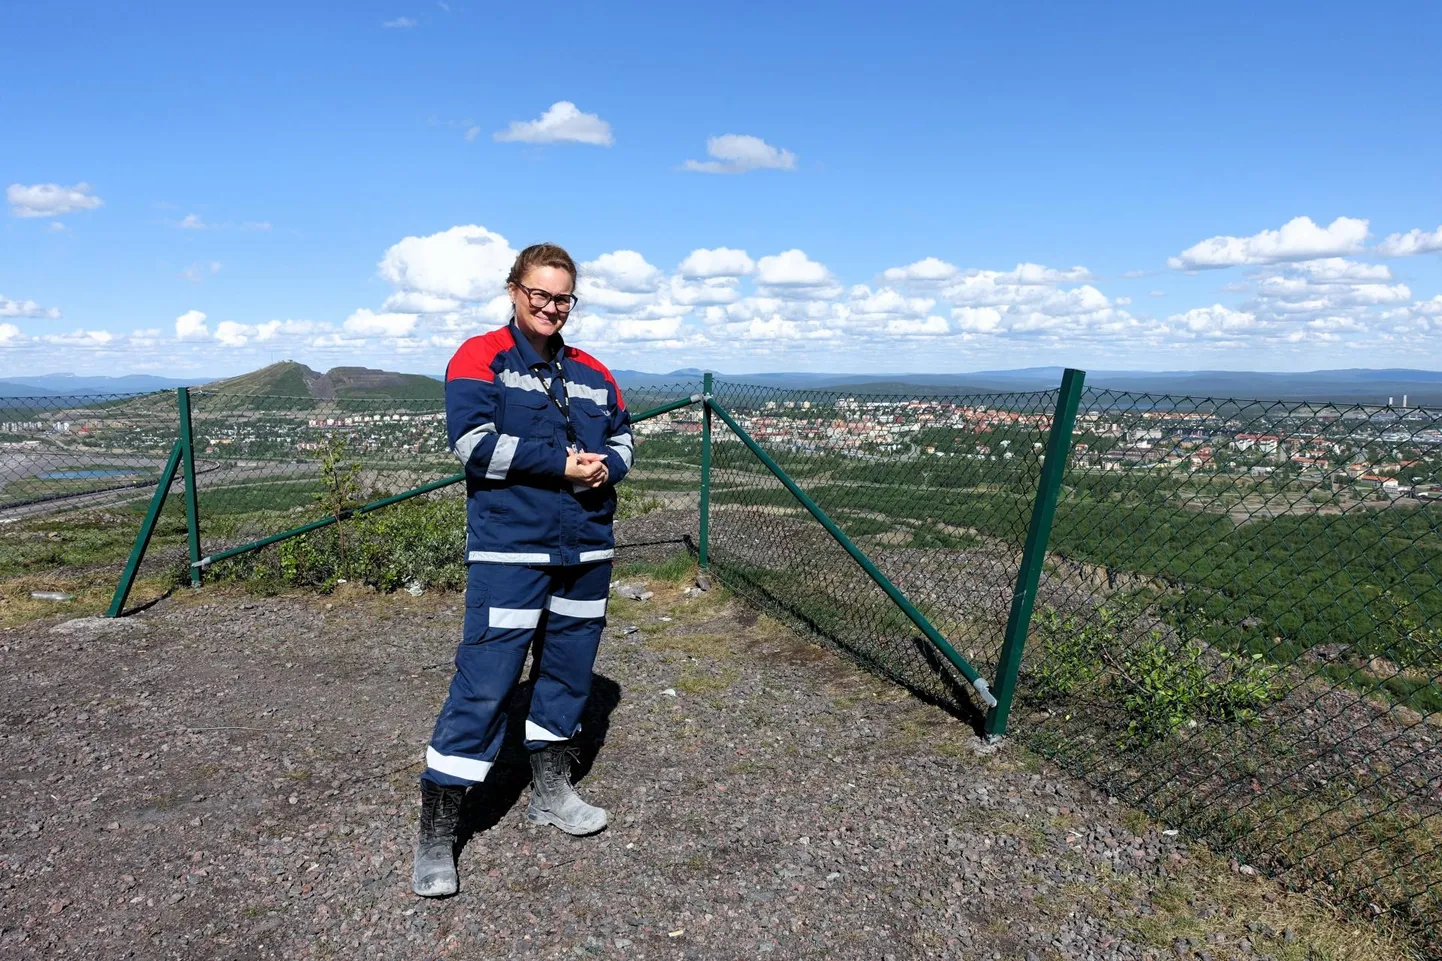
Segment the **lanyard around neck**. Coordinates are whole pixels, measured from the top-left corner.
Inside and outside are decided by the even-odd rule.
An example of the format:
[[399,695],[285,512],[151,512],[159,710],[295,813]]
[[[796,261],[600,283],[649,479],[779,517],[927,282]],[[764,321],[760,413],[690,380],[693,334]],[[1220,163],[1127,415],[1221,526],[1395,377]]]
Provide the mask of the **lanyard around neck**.
[[579,452],[580,448],[578,439],[569,415],[570,404],[567,383],[564,375],[559,356],[553,361],[555,375],[554,380],[559,381],[561,397],[559,400],[552,389],[553,380],[549,377],[543,380],[547,397],[561,414],[565,422],[568,443]]

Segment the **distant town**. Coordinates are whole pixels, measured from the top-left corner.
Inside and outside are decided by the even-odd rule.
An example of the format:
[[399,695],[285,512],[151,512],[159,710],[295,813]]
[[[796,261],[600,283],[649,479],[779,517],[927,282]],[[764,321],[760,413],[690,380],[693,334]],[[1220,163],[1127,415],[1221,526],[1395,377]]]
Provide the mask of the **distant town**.
[[[1317,489],[1358,499],[1442,500],[1442,413],[1305,405],[1256,405],[1234,409],[1196,410],[1127,406],[1081,409],[1073,436],[1073,470],[1249,477]],[[762,444],[778,452],[886,462],[962,459],[1016,466],[1040,463],[1052,411],[957,401],[943,397],[902,399],[843,396],[824,400],[764,400],[734,411],[743,427]],[[362,412],[323,404],[296,410],[258,410],[237,397],[195,412],[196,457],[227,467],[264,471],[267,464],[307,462],[337,434],[345,437],[347,455],[361,460],[450,468],[442,410],[394,410],[394,402],[370,402]],[[0,451],[12,459],[6,473],[21,471],[19,457],[28,462],[31,481],[56,472],[74,487],[77,472],[96,468],[113,475],[127,465],[137,474],[155,470],[176,439],[174,411],[140,402],[87,409],[78,407],[0,423]],[[652,451],[692,444],[701,431],[700,412],[690,407],[637,423],[642,463],[648,441],[666,441]],[[717,443],[727,442],[729,431],[716,432]]]

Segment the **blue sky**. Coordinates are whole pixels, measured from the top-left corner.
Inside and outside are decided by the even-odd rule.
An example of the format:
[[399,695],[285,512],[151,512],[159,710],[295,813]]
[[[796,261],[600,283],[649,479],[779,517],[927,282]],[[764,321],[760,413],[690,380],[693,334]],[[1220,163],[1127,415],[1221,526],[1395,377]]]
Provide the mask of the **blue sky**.
[[319,4],[14,4],[0,18],[12,38],[0,70],[0,378],[51,371],[225,375],[281,358],[437,373],[460,340],[504,321],[503,266],[518,248],[543,239],[563,243],[583,264],[582,305],[569,336],[614,366],[646,369],[951,371],[1056,364],[1096,368],[1301,370],[1323,367],[1442,366],[1442,137],[1436,125],[1438,4],[1112,4],[1092,7],[1032,4],[493,4],[398,0]]

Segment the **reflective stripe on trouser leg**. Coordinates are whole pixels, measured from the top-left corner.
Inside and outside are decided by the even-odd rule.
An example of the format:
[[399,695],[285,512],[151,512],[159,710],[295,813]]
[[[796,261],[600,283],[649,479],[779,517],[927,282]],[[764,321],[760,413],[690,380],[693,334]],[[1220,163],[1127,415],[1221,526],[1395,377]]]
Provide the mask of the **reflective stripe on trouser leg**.
[[546,569],[513,565],[472,564],[468,567],[463,639],[457,650],[449,694],[439,714],[426,753],[427,767],[421,778],[448,785],[466,785],[483,780],[500,751],[506,728],[506,706],[525,662],[527,650],[541,620],[551,590],[551,577]]
[[602,631],[606,622],[605,614],[612,564],[608,561],[591,565],[555,568],[539,661],[534,672],[535,682],[529,717],[526,724],[526,747],[536,751],[555,741],[569,740],[579,730],[582,713],[591,690],[592,670]]

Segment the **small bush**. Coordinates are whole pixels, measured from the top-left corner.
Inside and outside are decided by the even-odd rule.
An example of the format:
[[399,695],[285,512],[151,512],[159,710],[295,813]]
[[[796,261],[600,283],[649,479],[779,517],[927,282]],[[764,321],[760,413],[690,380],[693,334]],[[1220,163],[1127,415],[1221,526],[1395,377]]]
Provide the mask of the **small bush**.
[[1065,701],[1083,694],[1101,698],[1119,705],[1128,722],[1127,734],[1142,741],[1156,741],[1181,728],[1204,722],[1250,722],[1282,694],[1279,668],[1262,662],[1262,654],[1240,655],[1209,648],[1153,629],[1128,638],[1122,629],[1139,618],[1137,612],[1101,607],[1087,614],[1061,612],[1046,606],[1035,613],[1032,623],[1032,653],[1021,689],[1023,696],[1042,703]]

